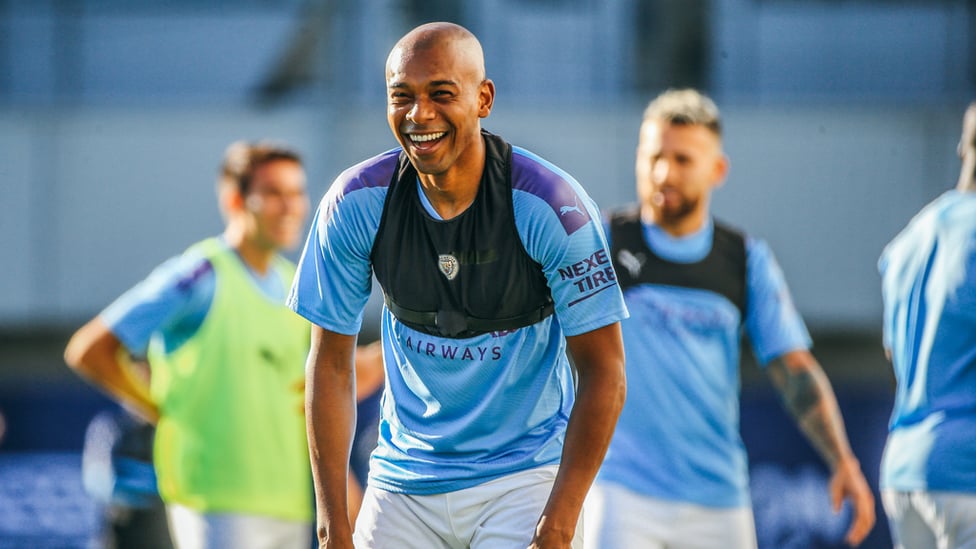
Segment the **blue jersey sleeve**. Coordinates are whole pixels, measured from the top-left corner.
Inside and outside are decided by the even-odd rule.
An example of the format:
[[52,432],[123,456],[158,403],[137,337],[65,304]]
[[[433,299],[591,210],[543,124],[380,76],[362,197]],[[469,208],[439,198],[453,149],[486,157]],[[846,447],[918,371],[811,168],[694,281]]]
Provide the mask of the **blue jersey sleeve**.
[[392,151],[348,169],[339,176],[321,201],[314,218],[286,304],[293,310],[315,324],[338,333],[351,335],[360,332],[365,305],[371,292],[372,274],[370,255],[382,214],[383,204],[396,161],[396,151]]
[[804,322],[796,309],[781,269],[767,244],[761,240],[749,237],[747,241],[747,313],[745,321],[746,330],[751,340],[754,352],[760,364],[765,365],[774,359],[790,351],[810,348],[811,340]]
[[157,332],[162,336],[167,348],[175,348],[194,334],[202,323],[208,311],[214,295],[215,279],[211,263],[205,258],[195,253],[187,253],[168,260],[159,266],[145,279],[119,297],[99,315],[102,320],[131,354],[144,356],[151,337]]
[[513,182],[516,225],[528,254],[541,265],[554,300],[556,315],[566,335],[578,335],[616,322],[628,316],[611,261],[599,209],[581,186],[570,175],[532,153],[516,147],[513,151]]

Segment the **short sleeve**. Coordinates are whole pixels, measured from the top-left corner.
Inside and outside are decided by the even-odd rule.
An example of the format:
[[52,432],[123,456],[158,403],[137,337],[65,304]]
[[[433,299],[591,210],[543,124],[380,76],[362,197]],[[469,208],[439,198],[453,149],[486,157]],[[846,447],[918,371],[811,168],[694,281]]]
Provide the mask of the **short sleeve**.
[[130,353],[143,357],[154,333],[161,332],[167,340],[181,339],[179,332],[189,337],[202,324],[213,298],[215,281],[212,264],[200,254],[189,252],[180,256],[172,258],[161,264],[145,279],[120,296],[99,315],[102,320]]
[[598,207],[579,184],[565,172],[535,155],[516,148],[513,175],[514,203],[517,229],[529,255],[542,266],[555,304],[556,315],[565,333],[571,336],[591,331],[624,319],[628,314],[609,254],[602,220]]
[[747,311],[745,325],[756,356],[761,365],[766,365],[772,360],[790,351],[810,348],[811,340],[807,329],[795,306],[781,269],[767,244],[759,239],[747,238]]
[[371,178],[367,169],[357,165],[339,176],[318,206],[287,300],[287,306],[316,325],[338,333],[350,335],[358,333],[362,325],[363,311],[371,291],[372,273],[370,254],[378,228],[389,179]]

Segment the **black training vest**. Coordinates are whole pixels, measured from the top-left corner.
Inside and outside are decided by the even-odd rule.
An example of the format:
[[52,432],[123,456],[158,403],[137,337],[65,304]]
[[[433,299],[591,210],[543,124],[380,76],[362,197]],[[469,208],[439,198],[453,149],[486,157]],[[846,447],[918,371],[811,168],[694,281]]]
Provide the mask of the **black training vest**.
[[646,243],[638,209],[634,208],[614,213],[610,219],[610,232],[612,260],[622,291],[639,284],[655,284],[708,290],[725,296],[739,309],[741,318],[745,319],[747,289],[745,238],[741,233],[716,221],[714,225],[713,243],[709,254],[699,262],[686,264],[667,261],[654,253]]
[[546,279],[540,266],[525,251],[516,228],[512,195],[512,148],[498,136],[482,131],[486,147],[486,162],[476,198],[468,209],[455,218],[444,221],[434,219],[427,213],[418,195],[417,172],[402,151],[385,200],[381,222],[370,254],[374,273],[383,290],[386,305],[399,320],[412,328],[441,337],[466,338],[490,332],[516,329],[534,324],[553,313],[553,303]]

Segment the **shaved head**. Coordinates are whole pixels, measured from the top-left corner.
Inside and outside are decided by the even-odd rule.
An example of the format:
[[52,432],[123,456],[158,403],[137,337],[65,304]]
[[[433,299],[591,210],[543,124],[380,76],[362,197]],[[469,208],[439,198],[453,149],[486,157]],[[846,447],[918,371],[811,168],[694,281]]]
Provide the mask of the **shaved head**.
[[400,39],[391,51],[387,61],[386,69],[387,79],[398,67],[407,63],[417,54],[438,48],[449,49],[456,55],[456,59],[465,64],[465,69],[475,72],[476,78],[480,81],[485,79],[485,69],[484,56],[481,44],[475,36],[465,28],[457,24],[445,22],[434,22],[425,24],[415,28]]
[[494,83],[486,78],[483,50],[477,38],[465,28],[452,23],[436,22],[417,27],[402,37],[390,52],[385,70],[387,93],[387,117],[391,129],[428,189],[449,187],[461,191],[455,194],[465,200],[474,196],[480,182],[485,158],[484,142],[481,132],[481,120],[490,114],[494,96]]

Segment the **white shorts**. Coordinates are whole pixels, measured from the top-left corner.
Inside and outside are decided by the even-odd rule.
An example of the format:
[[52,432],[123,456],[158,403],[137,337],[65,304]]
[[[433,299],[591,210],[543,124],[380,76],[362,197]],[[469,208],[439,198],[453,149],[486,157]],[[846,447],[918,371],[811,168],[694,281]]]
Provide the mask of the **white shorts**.
[[313,527],[311,522],[291,521],[264,516],[221,513],[202,513],[184,506],[167,504],[166,509],[172,539],[176,549],[309,549],[312,543]]
[[589,549],[607,549],[630,548],[653,549],[677,548],[688,549],[756,549],[757,543],[753,514],[750,507],[728,508],[712,508],[688,503],[662,500],[641,495],[612,482],[595,483],[587,497],[584,509],[584,548]]
[[[357,549],[439,549],[525,549],[530,544],[538,521],[550,494],[559,466],[546,466],[516,473],[469,488],[443,494],[421,495],[398,494],[379,490],[372,486],[367,487],[355,528],[354,544]],[[582,548],[582,540],[578,528],[573,544],[574,549]]]
[[887,516],[895,548],[932,549],[976,548],[976,494],[952,492],[925,491],[903,492],[885,489],[881,493],[883,505]]

